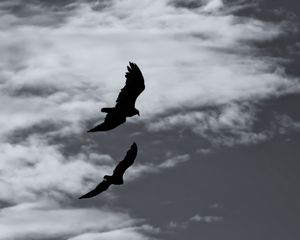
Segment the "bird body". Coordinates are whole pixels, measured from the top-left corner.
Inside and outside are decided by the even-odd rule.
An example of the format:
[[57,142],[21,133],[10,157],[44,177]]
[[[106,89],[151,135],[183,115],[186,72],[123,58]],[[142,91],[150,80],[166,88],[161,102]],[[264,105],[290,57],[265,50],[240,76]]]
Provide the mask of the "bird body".
[[138,151],[136,143],[132,143],[131,147],[127,152],[125,158],[121,161],[118,164],[115,168],[112,175],[111,176],[107,175],[104,176],[104,180],[99,184],[96,187],[96,188],[84,195],[79,198],[80,199],[86,198],[90,198],[95,196],[106,190],[111,186],[109,185],[120,185],[124,184],[123,177],[125,172],[134,162],[137,155],[137,151]]
[[104,122],[89,130],[88,132],[107,131],[113,129],[118,126],[125,122],[126,122],[126,115],[122,112],[115,110],[115,108],[110,108],[108,113],[107,114]]
[[89,130],[88,132],[105,131],[110,130],[120,125],[125,122],[127,117],[131,117],[135,115],[139,115],[139,110],[135,108],[135,103],[138,96],[144,91],[145,87],[143,75],[138,66],[134,63],[129,62],[129,66],[127,66],[127,71],[125,75],[126,79],[125,86],[121,90],[116,101],[115,107],[110,107],[102,108],[101,111],[107,113],[104,122]]

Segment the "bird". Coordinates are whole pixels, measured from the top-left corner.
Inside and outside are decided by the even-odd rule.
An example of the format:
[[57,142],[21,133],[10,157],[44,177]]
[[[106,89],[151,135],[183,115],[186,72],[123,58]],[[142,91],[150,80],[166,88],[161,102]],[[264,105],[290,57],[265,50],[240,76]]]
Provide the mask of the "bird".
[[80,199],[91,198],[107,190],[110,186],[111,185],[120,185],[124,184],[123,176],[125,172],[134,162],[138,151],[137,144],[134,142],[131,146],[129,150],[127,152],[123,160],[119,162],[117,166],[115,168],[112,175],[111,176],[107,175],[103,176],[103,181],[99,183],[96,187],[96,188],[78,198]]
[[121,90],[117,98],[116,102],[115,107],[106,107],[101,109],[101,112],[107,113],[104,122],[96,126],[87,132],[107,131],[113,129],[126,122],[126,118],[136,115],[140,116],[139,110],[135,108],[135,103],[138,96],[144,91],[145,87],[144,78],[142,73],[138,66],[134,62],[129,62],[129,66],[127,66],[127,71],[125,75],[126,79],[125,86]]

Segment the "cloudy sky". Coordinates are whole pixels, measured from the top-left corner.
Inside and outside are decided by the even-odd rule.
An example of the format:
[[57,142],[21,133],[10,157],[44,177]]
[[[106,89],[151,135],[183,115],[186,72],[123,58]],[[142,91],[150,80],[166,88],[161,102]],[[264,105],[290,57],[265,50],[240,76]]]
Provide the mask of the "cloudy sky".
[[[300,194],[299,188],[300,176],[299,150],[300,130],[299,94],[300,90],[300,40],[299,27],[300,9],[295,0],[88,0],[1,0],[0,5],[0,103],[0,240],[153,240],[199,240],[248,240],[259,239],[268,240],[299,240]],[[86,130],[104,118],[100,107],[113,106],[118,93],[125,83],[124,75],[129,61],[136,62],[144,74],[146,89],[136,103],[142,117],[134,117],[118,128],[106,133],[87,134]],[[125,185],[121,187],[113,186],[104,194],[89,200],[76,199],[91,189],[120,161],[133,141],[137,141],[139,152],[135,164],[125,175]]]

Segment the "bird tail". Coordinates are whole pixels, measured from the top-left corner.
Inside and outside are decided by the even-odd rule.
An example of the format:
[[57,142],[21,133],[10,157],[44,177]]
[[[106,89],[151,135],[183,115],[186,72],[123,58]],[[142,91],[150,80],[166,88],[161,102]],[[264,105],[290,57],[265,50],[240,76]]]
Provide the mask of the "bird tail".
[[107,113],[111,112],[114,108],[103,108],[102,107],[101,112],[106,112]]

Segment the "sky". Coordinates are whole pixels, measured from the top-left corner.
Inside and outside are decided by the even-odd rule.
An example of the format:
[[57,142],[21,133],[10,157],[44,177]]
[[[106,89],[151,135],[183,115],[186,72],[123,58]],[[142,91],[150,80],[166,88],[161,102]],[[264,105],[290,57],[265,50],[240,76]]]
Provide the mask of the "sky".
[[[300,195],[299,188],[300,175],[299,150],[300,130],[300,114],[298,105],[300,98],[300,64],[299,4],[292,0],[126,0],[60,0],[1,0],[0,5],[0,157],[0,240],[155,240],[203,239],[210,240],[269,240],[299,240]],[[100,108],[114,106],[117,95],[125,83],[125,72],[129,61],[135,62],[143,72],[146,88],[135,103],[141,115],[130,118],[125,124],[109,132],[89,133],[85,132],[105,118]],[[106,192],[92,199],[81,200],[77,198],[97,186],[105,174],[110,174],[134,141],[138,144],[139,153],[134,164],[126,173],[123,186],[113,186]]]

